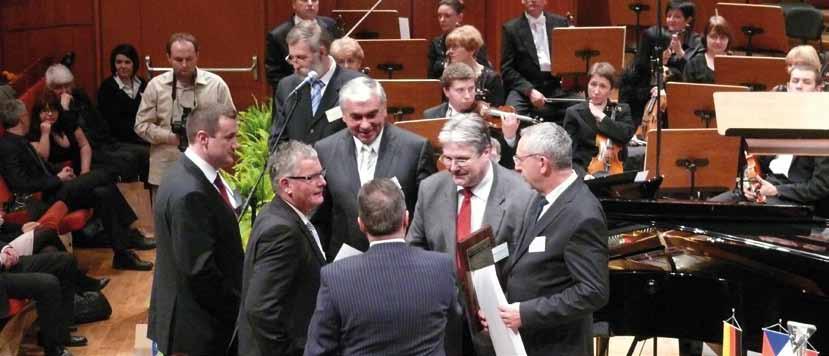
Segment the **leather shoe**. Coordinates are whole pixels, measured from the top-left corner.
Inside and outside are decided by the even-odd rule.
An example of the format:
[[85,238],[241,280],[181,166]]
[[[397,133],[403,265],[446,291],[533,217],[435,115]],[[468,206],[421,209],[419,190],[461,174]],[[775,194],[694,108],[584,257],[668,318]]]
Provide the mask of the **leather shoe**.
[[152,262],[142,261],[139,257],[135,252],[130,250],[120,252],[116,252],[113,259],[113,268],[117,269],[126,270],[130,270],[147,271],[152,270],[153,264]]
[[75,356],[72,352],[67,349],[61,347],[49,350],[45,350],[45,356]]
[[106,277],[103,277],[99,279],[95,278],[85,275],[83,275],[79,280],[77,284],[79,291],[83,292],[90,291],[100,291],[106,287],[110,281],[110,278]]
[[65,346],[70,347],[81,347],[86,346],[88,345],[88,341],[86,337],[77,335],[70,335],[68,339],[65,343]]
[[130,247],[139,250],[148,250],[156,248],[156,243],[154,239],[150,239],[146,237],[139,231],[135,229],[131,229],[129,233],[129,239]]

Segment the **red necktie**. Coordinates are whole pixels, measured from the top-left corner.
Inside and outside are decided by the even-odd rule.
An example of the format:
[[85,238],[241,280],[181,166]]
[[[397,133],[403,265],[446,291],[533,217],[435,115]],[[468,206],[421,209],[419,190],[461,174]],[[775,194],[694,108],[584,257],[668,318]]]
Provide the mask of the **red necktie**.
[[219,175],[217,175],[213,182],[214,185],[218,190],[221,196],[225,202],[231,209],[232,211],[233,207],[231,203],[226,189]]
[[[456,226],[456,241],[459,241],[467,237],[471,232],[471,199],[472,193],[470,189],[464,188],[462,191],[463,199],[460,210],[457,217]],[[463,270],[461,261],[463,257],[460,251],[456,249],[456,265],[459,271]],[[459,273],[459,278],[462,278],[461,274]]]

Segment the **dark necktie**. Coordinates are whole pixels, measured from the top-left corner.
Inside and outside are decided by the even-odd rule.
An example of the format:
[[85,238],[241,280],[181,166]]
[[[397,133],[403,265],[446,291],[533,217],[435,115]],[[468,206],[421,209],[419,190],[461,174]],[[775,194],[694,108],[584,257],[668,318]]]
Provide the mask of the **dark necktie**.
[[541,216],[544,206],[548,204],[549,203],[544,196],[539,196],[535,202],[535,218],[532,222],[537,222]]
[[219,175],[217,173],[217,175],[213,182],[214,185],[218,190],[221,196],[229,208],[233,209],[233,207],[230,201],[229,196],[226,189],[224,184]]

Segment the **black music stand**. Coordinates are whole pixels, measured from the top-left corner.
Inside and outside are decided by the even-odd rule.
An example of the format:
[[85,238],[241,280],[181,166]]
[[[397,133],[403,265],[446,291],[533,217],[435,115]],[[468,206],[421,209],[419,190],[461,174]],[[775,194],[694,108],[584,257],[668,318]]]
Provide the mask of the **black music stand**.
[[782,7],[775,5],[765,5],[730,3],[718,3],[716,7],[717,14],[727,19],[734,33],[732,48],[737,48],[745,50],[747,56],[752,56],[755,49],[784,53],[788,52],[789,42],[785,32],[785,19]]
[[610,19],[610,23],[614,26],[633,26],[635,33],[635,39],[631,47],[627,47],[626,51],[630,53],[636,53],[642,29],[656,24],[656,0],[613,0],[608,2]]
[[577,27],[555,28],[550,35],[552,64],[551,72],[555,75],[573,74],[586,75],[590,68],[591,63],[602,62],[608,62],[618,70],[622,69],[624,64],[625,40],[626,28],[621,26],[612,27]]

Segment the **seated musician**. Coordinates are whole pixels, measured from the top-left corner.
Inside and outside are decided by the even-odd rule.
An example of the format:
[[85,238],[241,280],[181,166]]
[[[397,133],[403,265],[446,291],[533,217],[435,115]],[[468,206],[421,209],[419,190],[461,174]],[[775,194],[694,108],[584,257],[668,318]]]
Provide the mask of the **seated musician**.
[[335,40],[331,43],[329,52],[339,66],[346,69],[363,72],[364,74],[368,74],[369,67],[363,68],[362,63],[365,57],[364,51],[358,42],[354,39],[350,37],[345,37]]
[[[464,63],[454,63],[447,66],[441,77],[443,92],[448,101],[424,111],[423,115],[425,119],[442,118],[447,118],[451,119],[462,114],[472,112],[480,113],[481,108],[489,105],[475,100],[477,88],[476,83],[476,76],[474,70]],[[501,132],[491,133],[500,141],[503,151],[499,164],[511,169],[514,165],[512,161],[515,145],[517,141],[518,121],[512,114],[501,119]]]
[[[786,56],[787,71],[791,74],[792,68],[796,65],[804,65],[816,68],[821,68],[821,63],[820,58],[815,48],[810,45],[799,45],[790,49]],[[772,91],[784,92],[788,90],[788,83],[784,84],[780,84],[772,88]],[[823,90],[827,89],[825,86]]]
[[[445,67],[448,63],[447,58],[445,41],[447,34],[463,23],[463,13],[464,7],[463,0],[439,0],[437,9],[438,23],[441,30],[441,34],[433,39],[430,44],[428,54],[428,78],[433,79],[439,79],[441,76]],[[484,47],[474,55],[479,64],[489,67],[493,67],[487,57],[487,49]]]
[[480,95],[478,99],[489,103],[496,106],[500,106],[504,105],[506,95],[500,75],[494,70],[481,64],[476,61],[477,54],[481,49],[483,45],[483,39],[480,32],[474,27],[470,25],[465,25],[457,28],[450,32],[446,37],[446,43],[448,63],[463,63],[472,68],[476,75],[476,86]]
[[708,23],[705,28],[702,46],[698,48],[684,67],[683,76],[685,82],[714,84],[715,57],[719,55],[727,55],[733,36],[729,25],[723,17],[714,15],[710,18]]
[[659,29],[656,25],[648,28],[642,35],[638,44],[638,49],[632,67],[628,69],[623,76],[620,91],[620,98],[631,106],[632,115],[637,118],[641,117],[646,103],[653,93],[652,89],[656,83],[655,79],[654,64],[657,55],[662,55],[663,65],[662,71],[671,75],[665,80],[677,79],[682,74],[688,55],[701,45],[701,36],[692,30],[695,13],[695,6],[691,1],[671,0],[668,4],[665,13],[665,20],[666,26],[661,29],[663,37],[659,38]]
[[[606,167],[597,170],[592,169],[591,160],[598,155],[606,153],[612,155],[611,145],[620,149],[615,160],[621,165],[627,153],[627,145],[634,133],[635,127],[632,120],[629,105],[622,103],[610,103],[610,95],[614,85],[615,68],[607,62],[594,63],[588,74],[589,78],[587,91],[588,95],[588,101],[577,104],[567,109],[564,121],[564,127],[572,139],[573,165],[579,174],[586,172],[592,176],[604,171]],[[600,161],[603,157],[597,157]]]
[[[790,155],[778,155],[774,157],[767,157],[759,162],[764,177],[757,176],[751,184],[744,186],[743,192],[744,198],[754,202],[758,196],[764,196],[769,204],[806,204],[815,206],[815,214],[824,217],[829,217],[829,157],[796,156]],[[791,70],[787,88],[789,92],[815,92],[821,90],[822,84],[819,80],[819,68],[803,65],[795,65]]]

